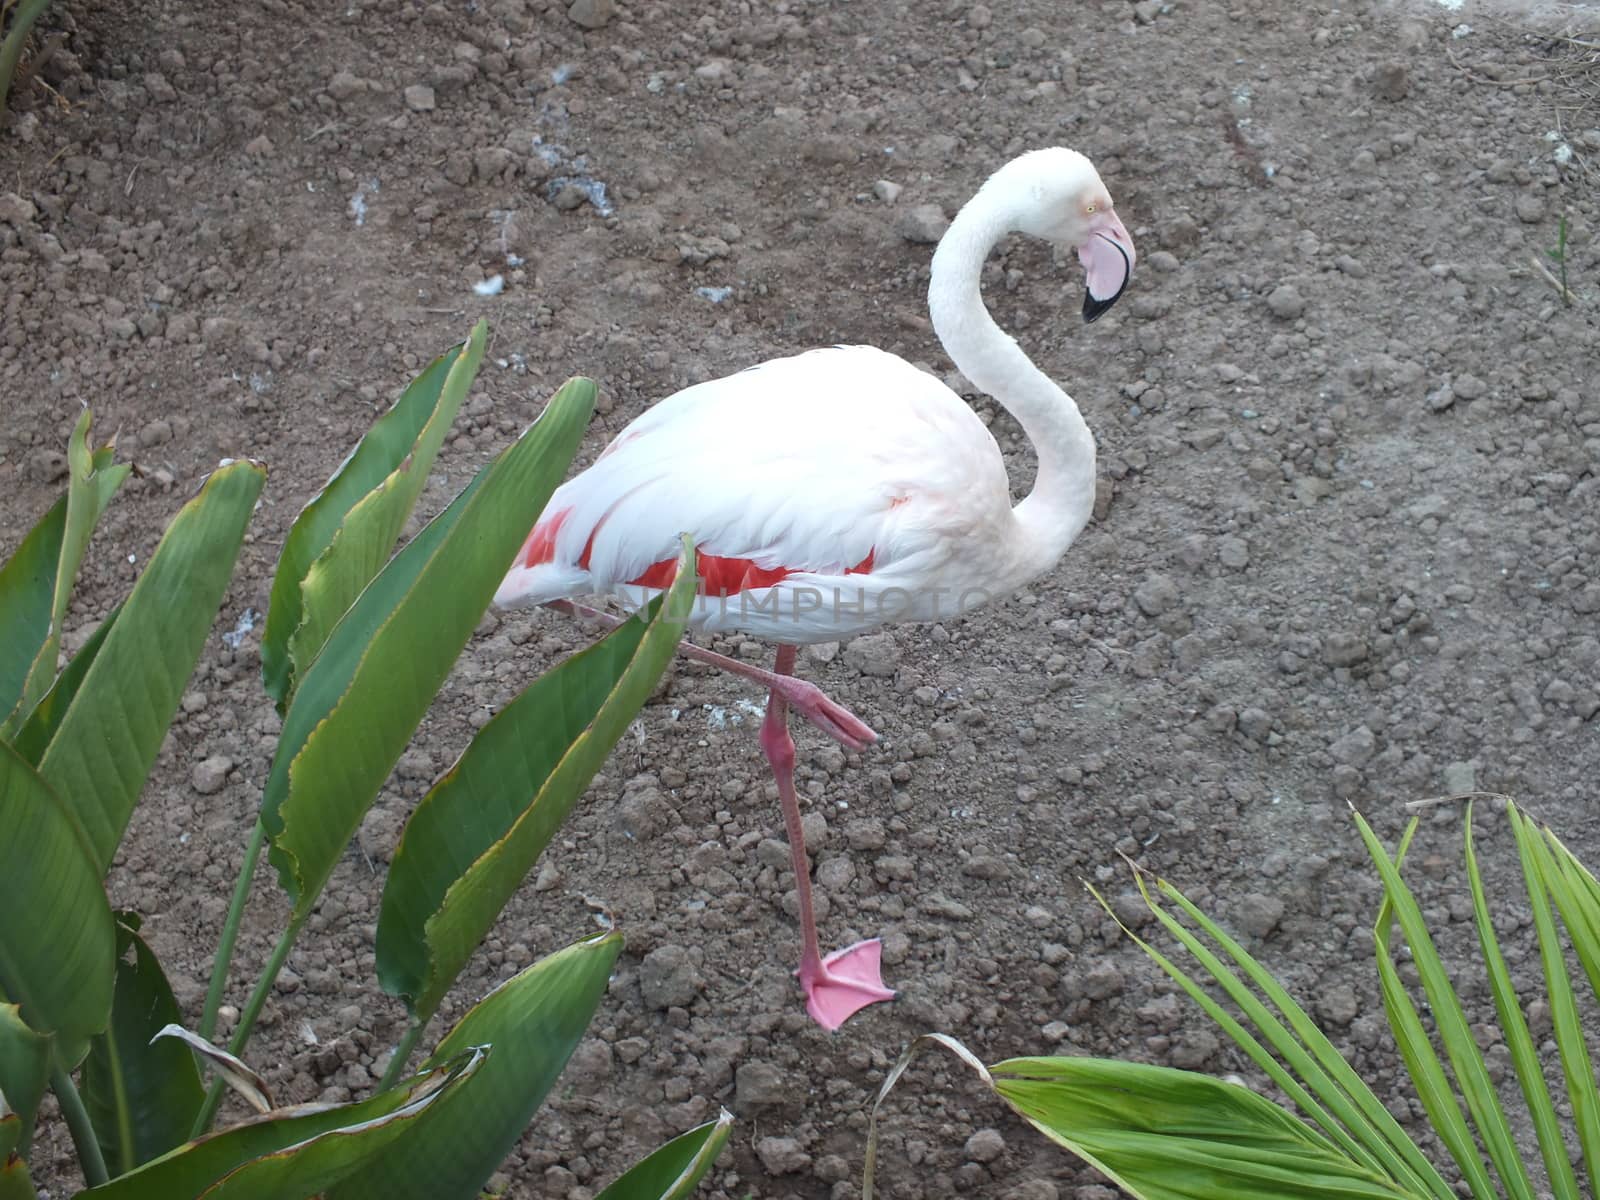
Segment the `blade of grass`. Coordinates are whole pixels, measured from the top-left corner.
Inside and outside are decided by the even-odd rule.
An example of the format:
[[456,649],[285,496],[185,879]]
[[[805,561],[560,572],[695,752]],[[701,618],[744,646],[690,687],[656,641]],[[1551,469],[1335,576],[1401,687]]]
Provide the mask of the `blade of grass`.
[[1600,1180],[1600,1096],[1596,1089],[1594,1071],[1565,958],[1550,910],[1550,890],[1559,893],[1570,885],[1550,854],[1550,848],[1528,820],[1513,807],[1508,808],[1516,835],[1535,923],[1557,1045],[1564,1072],[1576,1130],[1592,1185]]
[[[1495,933],[1472,839],[1472,806],[1470,802],[1465,807],[1464,851],[1478,936],[1499,1023],[1511,1055],[1513,1067],[1529,1109],[1550,1184],[1556,1196],[1566,1200],[1579,1200],[1578,1186],[1538,1056]],[[1518,823],[1515,807],[1507,807],[1514,829]],[[1524,858],[1525,877],[1530,863]],[[1545,932],[1540,928],[1542,946]]]
[[1566,882],[1566,887],[1552,890],[1570,934],[1574,950],[1587,976],[1596,1001],[1600,1003],[1600,883],[1549,829],[1544,828],[1543,836],[1558,870],[1552,877],[1552,882]]

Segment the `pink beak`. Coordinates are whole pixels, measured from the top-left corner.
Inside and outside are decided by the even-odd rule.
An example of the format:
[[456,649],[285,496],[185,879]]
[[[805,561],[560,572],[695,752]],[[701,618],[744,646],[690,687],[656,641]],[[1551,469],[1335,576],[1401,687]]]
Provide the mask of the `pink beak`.
[[1086,271],[1087,285],[1083,309],[1084,321],[1092,322],[1109,310],[1125,289],[1137,257],[1130,235],[1115,213],[1111,211],[1097,220],[1087,240],[1078,247],[1079,258]]

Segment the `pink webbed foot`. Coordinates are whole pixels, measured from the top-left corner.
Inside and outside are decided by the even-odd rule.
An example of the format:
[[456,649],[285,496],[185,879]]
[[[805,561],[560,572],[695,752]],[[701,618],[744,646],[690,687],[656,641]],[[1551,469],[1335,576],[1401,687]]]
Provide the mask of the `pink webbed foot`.
[[821,1026],[830,1032],[836,1031],[859,1010],[871,1004],[894,999],[896,992],[884,986],[881,976],[881,940],[873,938],[834,952],[818,963],[804,964],[797,971],[806,995],[807,1013]]

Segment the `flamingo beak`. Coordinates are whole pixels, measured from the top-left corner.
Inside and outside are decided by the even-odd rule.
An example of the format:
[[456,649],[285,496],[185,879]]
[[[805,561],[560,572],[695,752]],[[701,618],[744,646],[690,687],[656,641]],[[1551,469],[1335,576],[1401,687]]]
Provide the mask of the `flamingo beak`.
[[1109,310],[1125,290],[1137,257],[1130,235],[1116,214],[1108,211],[1095,222],[1087,239],[1077,248],[1079,258],[1086,271],[1086,291],[1082,313],[1086,323],[1091,323]]

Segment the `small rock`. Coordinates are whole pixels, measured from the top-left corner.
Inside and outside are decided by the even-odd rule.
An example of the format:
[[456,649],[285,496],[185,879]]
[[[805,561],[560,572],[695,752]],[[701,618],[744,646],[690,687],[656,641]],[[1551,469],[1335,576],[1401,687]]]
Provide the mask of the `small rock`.
[[141,429],[139,435],[139,447],[146,449],[164,444],[172,439],[173,433],[171,423],[163,418],[158,418],[146,423]]
[[1179,601],[1179,593],[1176,583],[1168,576],[1157,574],[1151,574],[1134,591],[1134,600],[1141,612],[1148,617],[1159,616],[1171,610]]
[[649,1008],[659,1010],[689,1005],[698,996],[702,981],[691,960],[688,951],[682,946],[669,943],[658,947],[645,957],[639,970],[639,981],[644,1001]]
[[1319,1006],[1322,1016],[1331,1023],[1342,1026],[1350,1024],[1358,1014],[1359,1006],[1355,990],[1348,984],[1334,984],[1320,997]]
[[334,74],[327,86],[328,93],[338,100],[345,100],[363,90],[365,85],[361,79],[348,70],[341,69]]
[[1100,961],[1091,966],[1083,981],[1083,992],[1090,1000],[1104,1000],[1121,994],[1126,986],[1122,971],[1114,964],[1108,961]]
[[1225,536],[1218,539],[1217,545],[1219,560],[1226,567],[1237,570],[1247,567],[1250,561],[1248,545],[1243,539],[1230,536]]
[[1275,897],[1253,892],[1240,897],[1235,909],[1235,921],[1242,930],[1253,937],[1263,938],[1272,932],[1284,915],[1285,907],[1284,902]]
[[1379,65],[1374,75],[1374,91],[1380,99],[1391,102],[1397,102],[1404,99],[1411,91],[1411,81],[1406,66],[1401,62],[1391,61]]
[[799,1172],[811,1164],[811,1156],[804,1151],[797,1139],[786,1136],[769,1136],[757,1140],[756,1152],[768,1174],[775,1176]]
[[1219,1039],[1208,1030],[1202,1029],[1188,1035],[1178,1042],[1171,1052],[1172,1065],[1182,1070],[1199,1070],[1221,1049]]
[[757,1107],[780,1105],[793,1098],[790,1085],[782,1070],[770,1063],[759,1059],[739,1064],[735,1075],[736,1103],[742,1112]]
[[33,204],[16,193],[0,193],[0,223],[8,224],[20,232],[26,226],[32,223],[37,213],[37,209]]
[[406,106],[414,112],[427,112],[432,111],[436,108],[435,93],[432,87],[422,84],[414,84],[404,89],[403,95]]
[[854,638],[845,648],[845,661],[862,675],[881,678],[892,678],[895,673],[898,659],[898,649],[891,634],[881,633]]
[[1267,298],[1267,305],[1274,316],[1282,320],[1294,320],[1304,313],[1305,302],[1296,288],[1288,283],[1275,288]]
[[1518,219],[1525,224],[1537,224],[1545,220],[1545,206],[1541,197],[1531,192],[1525,192],[1516,199],[1515,209]]
[[1369,657],[1370,651],[1368,644],[1362,637],[1349,633],[1340,632],[1328,635],[1323,644],[1323,660],[1330,667],[1347,667],[1364,661]]
[[272,141],[263,133],[252,139],[244,145],[244,150],[247,155],[257,158],[266,158],[272,156],[275,150]]
[[993,14],[987,6],[979,4],[969,9],[967,15],[967,23],[971,28],[979,30],[989,28],[993,21]]
[[615,15],[615,0],[574,0],[567,13],[569,19],[585,30],[597,30],[607,25]]
[[993,1128],[985,1128],[977,1131],[968,1138],[963,1148],[964,1155],[970,1161],[984,1163],[992,1162],[1001,1156],[1005,1149],[1005,1141],[999,1131]]
[[1471,761],[1457,761],[1447,764],[1443,769],[1442,774],[1444,790],[1448,795],[1459,795],[1473,792],[1477,789],[1475,766]]
[[894,204],[903,191],[903,186],[885,179],[876,181],[873,186],[873,192],[876,198],[887,204]]
[[201,794],[210,795],[219,792],[225,784],[228,775],[234,765],[232,760],[225,756],[213,756],[196,765],[192,770],[191,781],[194,789]]
[[1266,711],[1258,707],[1248,707],[1240,711],[1238,718],[1238,729],[1247,737],[1254,741],[1264,741],[1270,733],[1272,725],[1272,718]]
[[1135,20],[1140,24],[1147,25],[1153,24],[1160,13],[1165,0],[1139,0],[1134,7]]
[[936,244],[948,228],[949,222],[942,208],[936,204],[926,203],[902,211],[895,221],[895,230],[906,241],[919,244]]
[[1376,751],[1376,738],[1372,730],[1363,725],[1340,737],[1330,746],[1329,751],[1336,762],[1347,766],[1356,767],[1362,766],[1372,758]]

